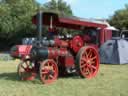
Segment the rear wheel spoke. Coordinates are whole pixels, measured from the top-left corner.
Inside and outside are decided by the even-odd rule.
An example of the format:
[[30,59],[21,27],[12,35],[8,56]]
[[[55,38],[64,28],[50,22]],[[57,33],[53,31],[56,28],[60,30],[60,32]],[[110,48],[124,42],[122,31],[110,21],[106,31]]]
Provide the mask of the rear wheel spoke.
[[86,51],[85,52],[85,56],[88,60],[88,55]]
[[80,60],[86,62],[86,58],[83,58]]
[[79,67],[82,68],[88,65],[84,64]]
[[91,69],[92,68],[96,70],[96,67],[93,65],[91,65]]
[[89,59],[91,60],[92,61],[98,57],[95,56]]

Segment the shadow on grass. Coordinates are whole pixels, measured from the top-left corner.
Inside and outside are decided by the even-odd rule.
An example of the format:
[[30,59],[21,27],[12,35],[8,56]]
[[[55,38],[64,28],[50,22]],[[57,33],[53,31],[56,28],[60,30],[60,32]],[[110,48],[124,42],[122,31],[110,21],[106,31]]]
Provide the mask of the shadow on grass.
[[68,74],[60,76],[59,77],[59,78],[70,79],[70,78],[75,79],[80,79],[82,78],[78,75],[80,74],[74,73],[72,74]]
[[16,82],[16,81],[20,82],[29,83],[27,82],[34,84],[41,84],[40,79],[39,81],[38,77],[33,80],[29,82],[29,80],[25,81],[20,79],[20,78],[16,72],[13,72],[9,73],[4,73],[0,74],[0,80],[4,80]]
[[16,72],[12,72],[10,73],[4,73],[0,74],[0,79],[6,80],[17,81],[19,80],[19,78]]
[[[16,72],[12,72],[10,73],[4,73],[0,74],[0,79],[5,80],[18,81],[23,82],[22,79],[21,81],[17,73]],[[58,78],[71,79],[71,78],[74,79],[81,79],[80,75],[79,77],[78,74],[67,74],[69,75],[59,76]],[[40,80],[40,78],[38,74],[36,78],[36,79],[32,81],[34,83]]]
[[[30,85],[30,83],[39,85],[42,84],[40,80],[40,78],[38,74],[35,79],[31,81],[24,81],[20,80],[20,79],[17,73],[16,72],[12,72],[10,73],[1,73],[0,75],[0,79],[3,80],[8,81],[6,82],[11,81],[15,82],[19,82],[23,83],[21,82],[25,83],[29,83]],[[76,74],[67,74],[69,75],[59,76],[58,79],[60,78],[61,79],[81,79],[80,76],[79,76]]]

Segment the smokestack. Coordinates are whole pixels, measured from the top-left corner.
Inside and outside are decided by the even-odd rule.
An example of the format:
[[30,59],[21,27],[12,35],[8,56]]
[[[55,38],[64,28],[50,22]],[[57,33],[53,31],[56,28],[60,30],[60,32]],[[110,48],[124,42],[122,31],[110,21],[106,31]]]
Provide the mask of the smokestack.
[[43,26],[42,19],[43,21],[42,16],[43,14],[41,13],[43,13],[40,9],[39,11],[36,18],[37,18],[37,26],[38,38],[36,39],[41,40],[42,36],[42,28]]

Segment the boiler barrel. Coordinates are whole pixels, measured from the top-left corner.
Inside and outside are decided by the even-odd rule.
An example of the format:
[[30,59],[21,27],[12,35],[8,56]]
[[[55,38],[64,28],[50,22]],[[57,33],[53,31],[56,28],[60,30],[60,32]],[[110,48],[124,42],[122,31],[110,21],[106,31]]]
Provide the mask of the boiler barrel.
[[66,49],[62,48],[63,49],[53,48],[33,48],[31,51],[31,57],[37,59],[53,59],[57,57],[58,56],[64,56],[68,54],[68,51]]

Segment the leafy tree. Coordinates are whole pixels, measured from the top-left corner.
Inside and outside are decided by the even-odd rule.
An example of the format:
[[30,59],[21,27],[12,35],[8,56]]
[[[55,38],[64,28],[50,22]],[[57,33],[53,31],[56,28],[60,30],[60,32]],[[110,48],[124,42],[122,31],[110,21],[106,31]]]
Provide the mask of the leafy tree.
[[14,43],[21,41],[21,37],[22,38],[26,36],[28,37],[29,36],[33,36],[31,35],[35,34],[34,29],[34,27],[31,21],[32,16],[34,15],[38,7],[38,5],[35,0],[1,0],[0,3],[0,14],[1,12],[0,17],[0,44],[2,44],[3,42],[1,43],[2,40],[6,41],[4,42],[4,44],[7,40],[7,44],[12,45]]
[[125,5],[125,8],[120,10],[117,10],[113,16],[111,17],[109,21],[111,25],[112,25],[119,29],[128,29],[128,5]]
[[[32,17],[37,11],[38,8],[39,10],[39,4],[35,1],[37,0],[0,0],[0,47],[5,46],[3,47],[10,46],[11,46],[15,44],[15,43],[19,44],[19,43],[23,37],[36,36],[34,35],[38,33],[35,32],[35,27],[32,23],[31,21]],[[61,16],[66,15],[67,15],[71,16],[72,14],[71,8],[70,7],[67,3],[62,0],[57,0],[59,1],[53,0],[50,1],[40,8],[42,9],[51,10],[51,9],[56,12],[58,12]],[[43,8],[44,7],[46,8]]]
[[70,5],[68,5],[65,1],[61,0],[52,0],[44,4],[44,8],[46,8],[48,10],[53,10],[55,12],[60,13],[58,14],[63,16],[64,15],[72,16],[73,15]]
[[[73,15],[70,5],[68,5],[65,1],[61,0],[52,0],[48,2],[43,5],[43,8],[44,6],[45,10],[50,11],[52,11],[59,14],[59,16],[73,16]],[[59,34],[65,34],[70,33],[73,31],[68,29],[62,28],[57,28],[59,29],[61,33]]]

